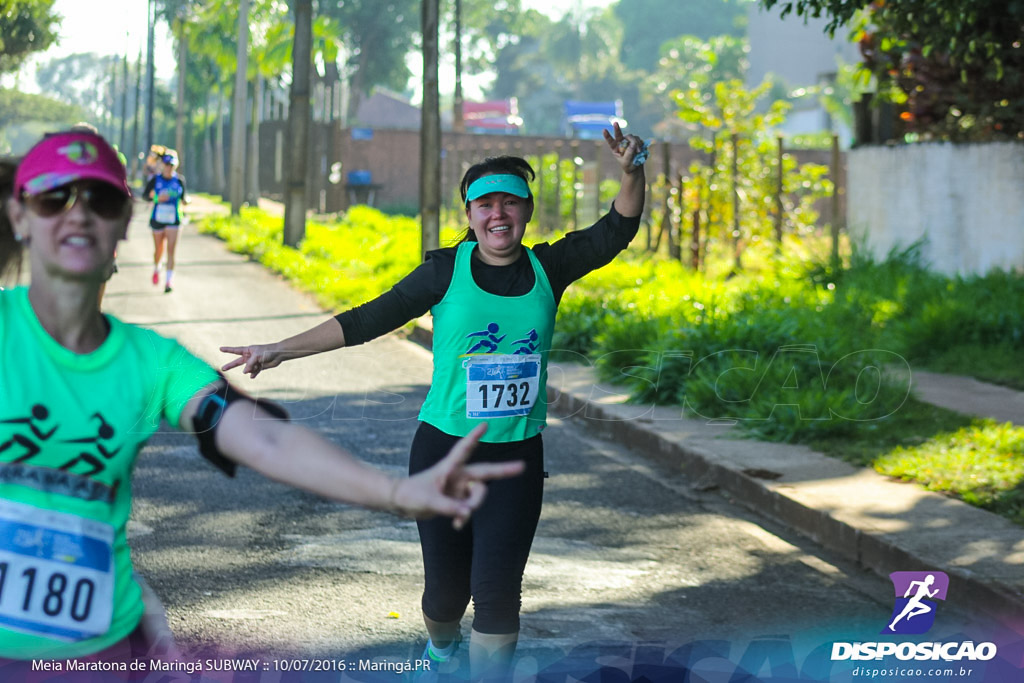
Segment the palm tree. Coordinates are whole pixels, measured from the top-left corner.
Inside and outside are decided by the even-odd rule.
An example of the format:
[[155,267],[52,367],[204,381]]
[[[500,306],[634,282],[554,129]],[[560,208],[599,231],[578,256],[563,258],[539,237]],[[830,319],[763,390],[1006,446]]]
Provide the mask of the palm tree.
[[246,122],[245,111],[247,88],[247,71],[249,32],[249,0],[239,0],[238,4],[236,64],[232,111],[231,162],[229,181],[229,196],[232,215],[239,215],[243,199],[245,180],[245,144]]

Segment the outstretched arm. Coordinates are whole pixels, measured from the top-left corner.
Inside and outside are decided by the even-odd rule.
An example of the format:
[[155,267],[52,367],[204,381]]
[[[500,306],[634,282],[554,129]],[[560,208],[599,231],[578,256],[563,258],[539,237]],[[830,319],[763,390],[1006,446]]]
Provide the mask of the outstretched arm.
[[622,174],[619,191],[614,200],[615,208],[622,217],[633,217],[640,216],[643,210],[645,197],[646,183],[643,165],[634,165],[633,160],[643,147],[643,140],[635,135],[625,135],[616,121],[613,132],[604,129],[603,135],[616,160],[622,169]]
[[345,337],[342,327],[334,317],[316,326],[296,335],[271,344],[240,346],[224,346],[219,348],[222,352],[235,354],[239,357],[222,366],[221,370],[226,371],[239,366],[244,366],[242,372],[254,378],[263,370],[276,367],[285,361],[341,348],[345,346]]
[[149,179],[148,179],[143,191],[143,199],[147,201],[152,200],[153,194],[155,190],[155,176]]
[[[229,404],[214,431],[216,446],[223,455],[240,464],[246,465],[271,479],[335,500],[420,518],[442,515],[452,517],[456,528],[461,527],[484,499],[486,480],[514,476],[523,470],[523,462],[465,465],[466,461],[487,426],[482,424],[455,445],[448,455],[433,467],[410,477],[394,477],[358,459],[313,431],[297,424],[276,419],[248,399]],[[203,390],[190,400],[182,413],[180,424],[183,429],[193,431],[192,421],[207,390]]]

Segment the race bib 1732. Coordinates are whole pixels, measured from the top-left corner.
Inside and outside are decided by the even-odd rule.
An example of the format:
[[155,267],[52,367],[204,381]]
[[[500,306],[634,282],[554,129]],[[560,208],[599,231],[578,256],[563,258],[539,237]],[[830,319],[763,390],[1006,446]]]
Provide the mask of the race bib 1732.
[[468,357],[463,363],[467,373],[467,418],[492,418],[528,415],[537,400],[540,387],[540,376],[541,354],[517,355],[488,354]]

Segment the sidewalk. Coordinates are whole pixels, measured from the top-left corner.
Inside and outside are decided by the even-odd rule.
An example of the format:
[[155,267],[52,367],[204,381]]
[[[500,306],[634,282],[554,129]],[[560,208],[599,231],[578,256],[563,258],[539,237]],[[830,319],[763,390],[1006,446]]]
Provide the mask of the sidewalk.
[[[684,416],[678,408],[629,404],[620,389],[598,381],[592,370],[583,366],[551,364],[549,375],[550,416],[585,421],[591,432],[617,441],[667,467],[685,473],[699,490],[718,489],[757,512],[786,525],[865,568],[884,576],[894,571],[937,570],[949,574],[951,593],[1019,630],[1024,609],[1024,529],[999,516],[909,483],[901,483],[800,446],[742,439],[733,426]],[[965,378],[914,371],[913,390],[923,400],[967,414],[1024,424],[1024,394]],[[414,340],[429,346],[431,334],[428,318],[411,334]],[[198,197],[190,212],[197,218],[215,207]]]
[[[951,576],[950,591],[1003,621],[1014,620],[1017,629],[1024,610],[1024,529],[997,515],[909,483],[898,482],[867,469],[856,467],[798,445],[743,440],[731,426],[681,416],[680,409],[628,404],[620,390],[597,381],[590,368],[560,366],[551,369],[549,383],[556,414],[586,420],[594,432],[630,445],[665,466],[685,471],[700,489],[718,488],[753,509],[804,534],[816,542],[883,576],[895,571],[936,569]],[[975,381],[927,373],[914,373],[914,389],[921,398],[961,412],[1005,420],[1013,406],[1018,423],[1024,424],[1024,396]],[[1006,399],[995,414],[980,411],[993,394]]]

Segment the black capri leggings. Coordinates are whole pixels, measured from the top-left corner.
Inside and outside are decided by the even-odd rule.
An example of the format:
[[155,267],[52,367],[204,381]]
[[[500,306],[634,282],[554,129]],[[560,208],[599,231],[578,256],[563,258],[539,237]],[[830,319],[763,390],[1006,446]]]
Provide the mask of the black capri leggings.
[[[422,607],[425,616],[434,621],[451,622],[461,619],[472,597],[474,606],[473,630],[487,634],[518,633],[522,578],[541,512],[544,479],[543,446],[541,435],[523,441],[504,443],[481,443],[470,457],[470,462],[496,462],[523,459],[527,467],[521,476],[489,482],[485,501],[462,530],[456,531],[447,517],[417,521],[424,562],[425,580]],[[409,472],[414,474],[430,467],[445,456],[458,439],[422,422],[412,443]]]

